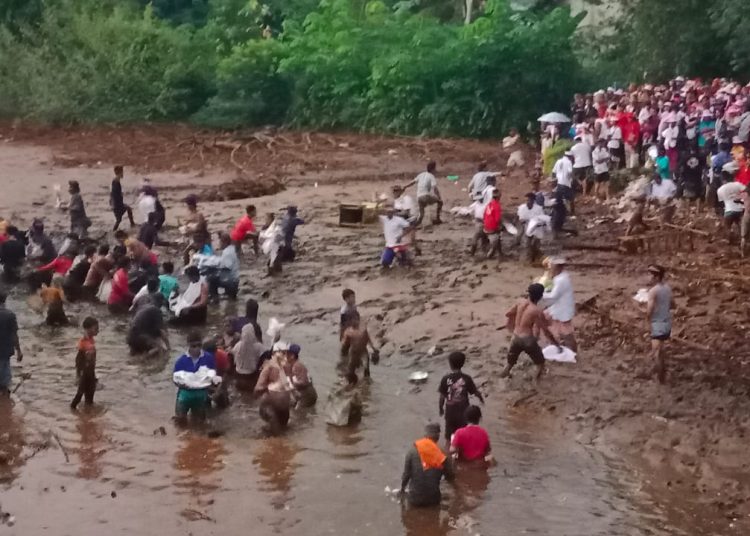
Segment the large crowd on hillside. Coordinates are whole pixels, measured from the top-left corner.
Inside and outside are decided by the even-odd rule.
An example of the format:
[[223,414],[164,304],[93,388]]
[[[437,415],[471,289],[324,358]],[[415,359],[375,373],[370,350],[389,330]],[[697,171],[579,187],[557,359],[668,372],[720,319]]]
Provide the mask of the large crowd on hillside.
[[650,183],[643,197],[665,204],[681,198],[685,207],[696,207],[699,212],[706,203],[722,219],[729,239],[735,241],[739,233],[742,254],[747,254],[747,242],[750,237],[750,203],[746,203],[746,188],[750,180],[750,87],[725,79],[706,81],[678,77],[663,85],[631,85],[626,89],[609,88],[589,94],[576,94],[570,107],[570,120],[568,124],[552,123],[543,125],[541,144],[544,151],[562,137],[572,138],[572,146],[556,164],[553,174],[573,206],[577,193],[591,193],[597,198],[609,198],[611,174],[616,170],[640,170],[644,167],[651,169]]

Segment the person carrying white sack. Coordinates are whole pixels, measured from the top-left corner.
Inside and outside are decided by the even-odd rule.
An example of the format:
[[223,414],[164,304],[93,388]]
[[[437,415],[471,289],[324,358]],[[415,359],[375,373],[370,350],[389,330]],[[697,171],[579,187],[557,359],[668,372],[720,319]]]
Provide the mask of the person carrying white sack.
[[281,227],[273,213],[267,215],[266,223],[258,235],[261,242],[261,250],[268,258],[268,271],[269,275],[276,273],[281,271],[281,265],[280,252],[284,242],[284,237]]
[[543,294],[542,303],[546,308],[544,313],[548,320],[550,332],[565,346],[577,353],[577,345],[572,321],[575,315],[575,296],[569,273],[565,270],[567,261],[561,257],[553,257],[550,261],[550,267],[552,278],[552,288]]

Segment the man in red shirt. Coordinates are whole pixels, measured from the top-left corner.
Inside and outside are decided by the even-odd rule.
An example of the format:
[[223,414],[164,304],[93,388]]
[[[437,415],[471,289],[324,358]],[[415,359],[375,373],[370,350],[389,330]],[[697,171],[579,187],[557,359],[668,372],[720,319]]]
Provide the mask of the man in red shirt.
[[239,219],[230,233],[230,237],[239,255],[241,254],[241,245],[244,240],[248,238],[252,241],[255,254],[258,255],[258,233],[254,224],[253,220],[256,216],[256,208],[253,204],[246,207],[246,214]]
[[500,202],[501,193],[499,189],[495,188],[492,195],[492,198],[485,209],[483,220],[483,230],[489,241],[490,246],[487,253],[487,258],[491,258],[493,255],[497,254],[499,260],[502,253],[501,237],[500,233],[501,229],[502,209]]
[[457,430],[452,437],[450,451],[454,458],[466,461],[473,461],[478,460],[491,461],[491,447],[488,433],[479,424],[482,416],[481,409],[477,406],[472,405],[467,409],[465,414],[468,425]]
[[62,255],[57,257],[47,264],[39,267],[33,272],[29,274],[28,279],[31,290],[34,292],[40,288],[43,284],[49,286],[54,275],[59,275],[64,276],[70,269],[77,254],[77,249],[72,247]]

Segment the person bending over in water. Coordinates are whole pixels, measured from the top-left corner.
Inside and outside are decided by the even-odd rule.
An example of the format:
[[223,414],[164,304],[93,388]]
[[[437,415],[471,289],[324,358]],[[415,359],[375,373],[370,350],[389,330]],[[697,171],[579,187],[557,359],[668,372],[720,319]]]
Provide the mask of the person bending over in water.
[[311,407],[316,404],[318,396],[306,367],[299,359],[299,354],[301,350],[300,346],[296,344],[291,344],[287,356],[287,374],[291,380],[294,389],[293,396],[296,402],[295,407],[298,409]]
[[44,306],[46,306],[46,316],[45,321],[47,325],[54,326],[62,326],[68,324],[68,319],[65,313],[64,308],[65,295],[62,288],[63,278],[59,276],[55,276],[52,281],[49,287],[43,284],[38,293]]
[[544,293],[544,286],[535,282],[528,287],[528,297],[521,299],[506,313],[508,329],[512,330],[513,336],[507,357],[507,365],[500,375],[501,378],[509,377],[512,369],[516,364],[521,353],[525,352],[532,360],[538,370],[536,378],[538,381],[545,372],[545,361],[543,353],[537,339],[534,335],[535,328],[542,331],[546,337],[562,351],[561,345],[550,331],[543,310],[538,304]]
[[290,414],[292,385],[285,371],[287,360],[288,344],[280,341],[274,344],[271,359],[264,364],[254,390],[256,396],[260,396],[259,412],[262,419],[268,423],[272,434],[277,434],[287,426]]
[[364,360],[364,377],[370,377],[370,355],[368,351],[368,345],[372,350],[372,360],[375,365],[379,360],[379,350],[374,344],[370,338],[366,326],[362,327],[358,317],[353,317],[350,321],[349,327],[346,328],[341,339],[341,359],[338,366],[339,372],[344,373],[355,373],[362,366]]

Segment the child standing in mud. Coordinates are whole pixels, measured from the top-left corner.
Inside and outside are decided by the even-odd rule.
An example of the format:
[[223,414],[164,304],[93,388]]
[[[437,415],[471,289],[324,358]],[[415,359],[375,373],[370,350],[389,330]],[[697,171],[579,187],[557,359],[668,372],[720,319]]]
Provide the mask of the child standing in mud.
[[96,350],[94,337],[98,335],[99,325],[97,319],[90,317],[86,317],[83,322],[83,337],[79,340],[77,348],[76,365],[76,371],[78,379],[78,389],[76,394],[70,405],[73,410],[76,409],[82,398],[85,398],[85,405],[92,405],[97,382],[95,373],[96,355]]
[[342,298],[344,302],[340,311],[340,340],[343,340],[344,333],[349,326],[351,326],[354,319],[359,321],[360,317],[356,303],[356,293],[351,289],[347,288],[342,291]]
[[439,395],[439,415],[445,417],[445,437],[449,445],[454,432],[467,425],[466,416],[466,410],[470,407],[469,395],[475,396],[484,404],[483,396],[478,390],[471,376],[463,373],[462,369],[465,364],[466,358],[465,353],[456,351],[449,354],[448,360],[451,371],[442,378],[438,389]]

